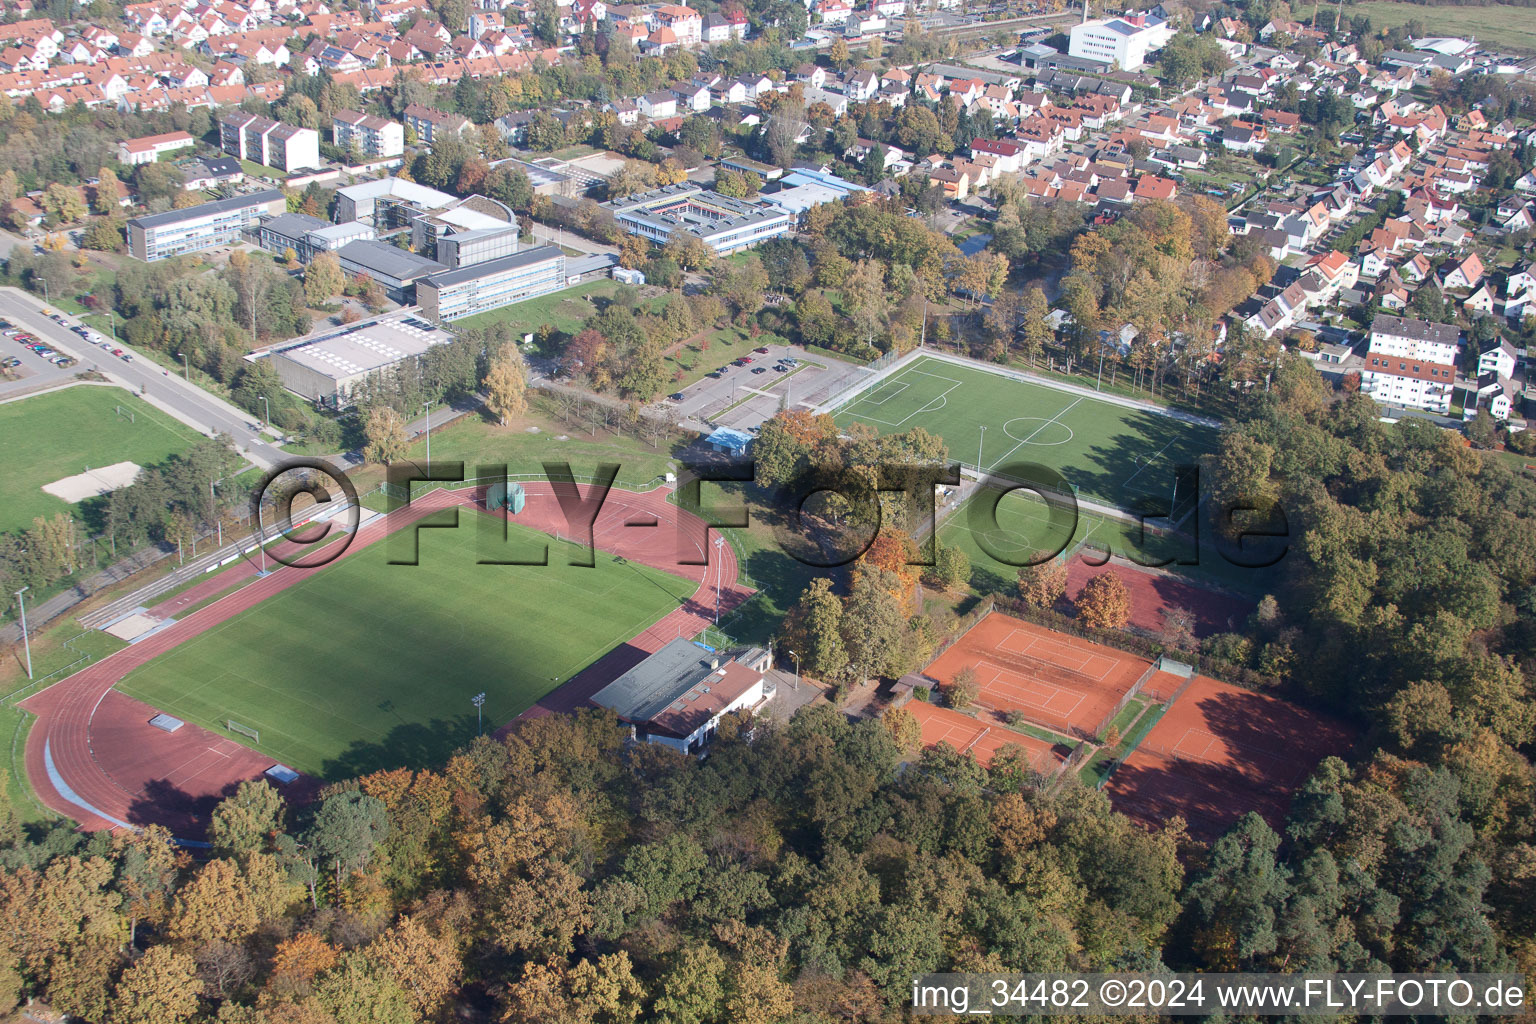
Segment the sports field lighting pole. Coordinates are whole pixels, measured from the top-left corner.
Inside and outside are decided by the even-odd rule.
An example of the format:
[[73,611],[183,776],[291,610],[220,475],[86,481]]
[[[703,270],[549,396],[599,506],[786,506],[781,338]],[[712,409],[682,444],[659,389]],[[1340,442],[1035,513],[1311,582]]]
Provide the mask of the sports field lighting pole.
[[28,585],[15,592],[20,610],[20,618],[24,642],[26,666],[26,673],[29,680],[33,678],[32,662],[30,655],[30,642],[27,627],[23,594],[28,590]]
[[978,477],[983,471],[983,464],[982,460],[983,456],[984,439],[986,426],[982,425],[980,428],[980,439],[978,445],[978,460],[977,465]]
[[719,623],[720,601],[720,592],[721,576],[723,565],[723,557],[721,553],[724,543],[724,538],[717,535],[713,541],[716,552],[717,562],[716,595],[714,622],[717,627]]
[[477,735],[483,735],[483,713],[482,709],[486,699],[486,692],[481,692],[471,698],[472,704],[477,708]]

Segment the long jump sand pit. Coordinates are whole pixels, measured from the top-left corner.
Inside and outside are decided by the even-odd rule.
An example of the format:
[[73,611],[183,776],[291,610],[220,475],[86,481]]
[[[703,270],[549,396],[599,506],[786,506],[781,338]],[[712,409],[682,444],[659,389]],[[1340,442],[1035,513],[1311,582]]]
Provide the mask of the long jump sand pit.
[[977,705],[999,712],[1018,711],[1035,724],[1070,735],[1094,735],[1105,725],[1121,701],[1152,668],[1149,661],[1096,643],[1054,631],[995,611],[984,618],[923,671],[926,675],[947,686],[963,668],[974,671],[979,691]]
[[137,463],[127,461],[96,468],[42,485],[42,490],[51,495],[72,504],[93,497],[104,495],[133,483],[142,469]]

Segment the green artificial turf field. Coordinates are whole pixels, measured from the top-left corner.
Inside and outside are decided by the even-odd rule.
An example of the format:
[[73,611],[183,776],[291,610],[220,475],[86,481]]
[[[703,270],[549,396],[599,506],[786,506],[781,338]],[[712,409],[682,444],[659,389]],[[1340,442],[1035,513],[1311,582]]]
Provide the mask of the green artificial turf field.
[[163,711],[227,735],[226,719],[260,731],[258,748],[292,767],[333,780],[388,767],[440,765],[449,753],[475,736],[477,716],[470,697],[485,691],[485,731],[505,723],[602,655],[637,634],[696,592],[695,582],[597,552],[595,569],[566,564],[584,550],[512,524],[504,558],[526,557],[548,541],[549,566],[478,565],[482,515],[461,511],[459,530],[421,530],[418,566],[389,565],[403,550],[389,541],[372,544],[127,675],[119,689]]
[[[199,439],[199,434],[118,388],[77,386],[0,405],[0,532],[30,528],[34,517],[72,511],[74,506],[41,490],[42,485],[95,468],[129,460],[143,466],[164,461],[172,454],[186,450]],[[120,407],[133,413],[132,421],[115,411]]]
[[1173,495],[1174,466],[1192,463],[1215,447],[1216,430],[1181,419],[1015,379],[1001,374],[923,356],[844,405],[833,414],[840,426],[862,421],[885,433],[907,431],[920,426],[945,439],[951,459],[970,465],[981,464],[986,471],[1008,474],[1009,464],[1035,463],[1057,471],[1084,497],[1132,511],[1145,501],[1166,507]]

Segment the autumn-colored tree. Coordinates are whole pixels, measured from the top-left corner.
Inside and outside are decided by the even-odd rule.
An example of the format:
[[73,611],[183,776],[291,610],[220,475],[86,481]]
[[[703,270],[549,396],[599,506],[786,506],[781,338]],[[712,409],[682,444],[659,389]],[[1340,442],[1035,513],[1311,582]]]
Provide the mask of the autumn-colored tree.
[[94,213],[105,216],[114,214],[120,209],[119,180],[110,168],[102,167],[98,173],[98,181],[93,194],[91,206]]
[[307,266],[304,277],[306,303],[312,308],[317,308],[326,304],[346,287],[346,279],[337,257],[332,252],[323,252],[316,255]]
[[193,946],[215,941],[240,942],[251,934],[263,923],[281,917],[298,893],[273,856],[254,852],[247,855],[244,868],[231,858],[217,858],[209,861],[178,891],[167,931],[177,941]]
[[527,365],[515,341],[507,341],[492,358],[482,384],[487,395],[486,406],[504,427],[509,419],[522,416],[527,411]]
[[404,422],[399,413],[389,406],[377,406],[369,411],[364,424],[365,447],[364,454],[369,461],[388,464],[397,461],[405,456],[408,444]]
[[959,709],[968,707],[975,702],[979,693],[976,672],[972,667],[966,666],[958,670],[950,681],[942,687],[942,691],[950,706]]
[[1130,598],[1126,586],[1116,573],[1105,571],[1091,578],[1083,587],[1075,601],[1078,618],[1088,627],[1101,629],[1120,629],[1129,621],[1131,610]]
[[899,588],[895,595],[905,606],[911,602],[913,591],[917,582],[917,571],[919,567],[909,564],[914,556],[915,545],[905,532],[891,527],[883,527],[860,558],[861,562],[891,573],[899,583]]
[[370,956],[387,970],[411,1001],[421,1019],[433,1019],[453,991],[460,975],[461,965],[457,954],[450,944],[436,937],[410,915],[403,917],[367,948]]
[[307,993],[314,978],[336,966],[340,952],[320,936],[310,931],[302,931],[279,943],[273,952],[272,971],[267,984],[267,990],[282,997]]
[[628,953],[622,950],[593,960],[583,959],[571,967],[561,958],[525,962],[520,976],[507,987],[505,1024],[631,1024],[639,1018],[645,993],[643,985],[635,978]]
[[908,754],[916,750],[921,742],[921,726],[913,712],[904,707],[887,709],[881,717],[883,723],[902,752]]
[[1043,609],[1051,609],[1066,592],[1068,580],[1068,573],[1065,561],[1058,557],[1053,557],[1039,563],[1020,567],[1018,574],[1018,591],[1021,600],[1028,606]]
[[190,1018],[197,1012],[200,986],[197,965],[193,958],[164,945],[150,947],[141,958],[124,972],[115,989],[110,1011],[110,1024],[177,1024]]

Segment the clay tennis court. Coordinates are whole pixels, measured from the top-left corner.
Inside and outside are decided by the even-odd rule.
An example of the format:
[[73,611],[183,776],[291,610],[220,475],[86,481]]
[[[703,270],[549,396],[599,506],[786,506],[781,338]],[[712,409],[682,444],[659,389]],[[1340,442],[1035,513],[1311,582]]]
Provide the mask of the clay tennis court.
[[1258,812],[1277,828],[1283,824],[1291,796],[1324,757],[1345,752],[1355,739],[1352,731],[1341,723],[1277,698],[1249,691],[1197,675],[1105,786],[1117,809],[1154,828],[1176,814],[1186,819],[1191,834],[1205,841],[1216,838],[1250,810]]
[[1021,734],[997,724],[978,720],[958,711],[934,706],[923,701],[912,701],[907,706],[921,726],[923,747],[932,747],[945,742],[959,753],[970,753],[981,766],[988,767],[997,751],[1013,743],[1023,748],[1032,767],[1040,773],[1053,772],[1069,753],[1066,749],[1037,738]]
[[1094,735],[1112,714],[1118,704],[1152,668],[1149,661],[1087,640],[1055,632],[996,611],[984,618],[923,671],[926,675],[946,686],[962,668],[974,670],[979,690],[977,705],[997,712],[1018,711],[1035,724],[1072,735]]

